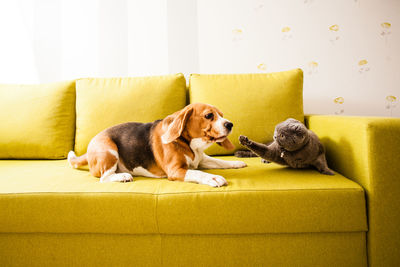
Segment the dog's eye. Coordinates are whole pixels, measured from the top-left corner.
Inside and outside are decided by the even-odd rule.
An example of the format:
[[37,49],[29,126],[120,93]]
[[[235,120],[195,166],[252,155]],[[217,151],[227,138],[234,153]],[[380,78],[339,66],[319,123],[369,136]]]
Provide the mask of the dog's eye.
[[208,119],[213,119],[214,115],[213,113],[209,113],[205,115],[205,118]]

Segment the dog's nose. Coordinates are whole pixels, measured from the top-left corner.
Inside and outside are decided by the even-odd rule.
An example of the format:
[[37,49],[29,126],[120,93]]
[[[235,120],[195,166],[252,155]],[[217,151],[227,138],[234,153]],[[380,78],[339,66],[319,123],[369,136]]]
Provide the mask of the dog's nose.
[[233,123],[229,122],[225,122],[224,125],[229,131],[232,129],[233,125]]

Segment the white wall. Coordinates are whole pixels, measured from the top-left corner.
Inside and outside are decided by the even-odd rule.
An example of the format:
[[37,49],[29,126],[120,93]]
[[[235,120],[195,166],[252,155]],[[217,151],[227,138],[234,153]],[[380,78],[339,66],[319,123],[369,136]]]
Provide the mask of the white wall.
[[[33,25],[32,17],[25,16],[17,1],[0,1],[0,82],[4,83],[21,82],[19,83],[39,82],[39,75],[36,66],[36,62],[32,32],[30,26]],[[31,10],[33,10],[34,6],[30,6]],[[32,14],[33,12],[28,13]]]
[[169,73],[168,68],[168,39],[167,16],[167,0],[156,0],[144,1],[137,0],[128,2],[129,30],[129,76],[158,75],[167,74]]
[[[98,76],[100,71],[100,60],[99,53],[100,42],[98,29],[99,27],[98,21],[99,7],[99,2],[96,0],[61,0],[61,16],[60,18],[62,27],[58,30],[62,33],[62,39],[60,44],[56,46],[61,47],[62,63],[61,77],[66,80],[84,77]],[[35,5],[40,5],[41,1],[35,1]],[[49,76],[48,81],[55,80]],[[39,14],[45,17],[46,14]],[[36,29],[38,32],[40,29]],[[42,82],[46,82],[44,79]]]
[[199,71],[198,36],[197,0],[167,0],[167,15],[168,19],[167,23],[168,29],[168,46],[169,68],[170,73],[184,72],[187,79],[190,73],[195,73]]
[[168,48],[167,0],[40,0],[0,0],[0,83],[41,83],[88,77],[163,75],[169,73]]
[[355,115],[400,116],[399,98],[400,94],[400,33],[400,1],[394,0],[166,0],[0,0],[0,83],[38,83],[87,77],[162,75],[170,73],[183,72],[187,78],[189,73],[230,73],[273,72],[301,67],[304,71],[304,100],[306,113],[317,113]]
[[[394,103],[385,99],[390,96],[400,97],[400,34],[398,30],[400,23],[400,0],[282,0],[278,1],[268,0],[243,1],[239,0],[200,0],[198,5],[199,45],[200,72],[211,73],[274,72],[300,67],[304,70],[304,101],[306,113],[350,114],[361,115],[400,116],[400,107],[393,107]],[[380,25],[388,21],[392,26],[386,30]],[[358,65],[361,60],[367,60],[367,65]],[[340,100],[345,100],[342,105]],[[388,109],[388,104],[393,106]],[[386,33],[383,37],[382,32]]]

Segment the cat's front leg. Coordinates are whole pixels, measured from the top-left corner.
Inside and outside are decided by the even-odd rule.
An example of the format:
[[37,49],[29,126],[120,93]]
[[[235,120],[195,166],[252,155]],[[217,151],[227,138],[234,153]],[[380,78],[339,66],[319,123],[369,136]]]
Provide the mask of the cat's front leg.
[[280,150],[276,143],[274,142],[267,146],[267,145],[250,140],[248,137],[241,135],[239,138],[239,142],[244,146],[246,147],[262,158],[267,161],[271,161],[279,164],[286,165],[286,163],[283,158],[280,157]]
[[239,142],[244,146],[248,148],[256,154],[261,157],[263,157],[263,156],[268,149],[268,147],[264,144],[258,143],[251,140],[246,136],[241,135],[239,138]]
[[335,175],[335,173],[328,167],[325,156],[324,154],[321,154],[315,161],[312,165],[321,173],[327,175]]

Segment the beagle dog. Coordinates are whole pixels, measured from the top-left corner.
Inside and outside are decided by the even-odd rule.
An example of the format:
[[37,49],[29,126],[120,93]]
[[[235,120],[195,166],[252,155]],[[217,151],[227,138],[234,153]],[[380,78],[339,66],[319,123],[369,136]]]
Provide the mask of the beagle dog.
[[203,151],[214,143],[219,144],[226,149],[230,150],[235,147],[227,138],[231,131],[233,126],[231,122],[224,118],[222,112],[215,107],[207,104],[196,103],[191,104],[161,120],[147,123],[128,122],[111,127],[97,134],[89,143],[87,153],[78,158],[72,150],[68,155],[68,163],[75,168],[88,164],[90,172],[94,177],[100,177],[100,182],[125,182],[133,180],[132,176],[142,176],[154,178],[168,178],[169,180],[191,182],[217,187],[227,185],[225,178],[221,176],[204,172],[196,169],[211,169],[242,168],[247,166],[243,161],[227,161],[207,156]]

